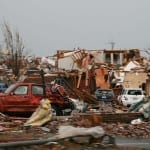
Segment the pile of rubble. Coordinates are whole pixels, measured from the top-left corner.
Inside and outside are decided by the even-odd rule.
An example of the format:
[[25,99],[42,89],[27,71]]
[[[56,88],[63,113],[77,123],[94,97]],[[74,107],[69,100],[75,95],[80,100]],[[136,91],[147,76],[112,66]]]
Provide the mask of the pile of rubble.
[[[73,150],[87,149],[87,150],[94,149],[120,149],[119,143],[116,143],[116,138],[125,138],[125,140],[128,138],[134,139],[137,138],[142,138],[149,142],[150,136],[150,122],[141,122],[137,124],[127,123],[121,123],[117,122],[115,123],[111,123],[101,122],[94,124],[93,120],[88,119],[80,116],[82,114],[76,114],[69,116],[54,116],[51,121],[48,122],[42,126],[24,126],[28,119],[28,118],[9,117],[2,114],[0,115],[2,122],[1,120],[0,143],[0,147],[5,147],[9,148],[15,145],[15,147],[19,149],[25,147],[23,148],[33,149],[38,147],[38,149],[67,150],[68,148]],[[127,147],[129,145],[123,145]]]

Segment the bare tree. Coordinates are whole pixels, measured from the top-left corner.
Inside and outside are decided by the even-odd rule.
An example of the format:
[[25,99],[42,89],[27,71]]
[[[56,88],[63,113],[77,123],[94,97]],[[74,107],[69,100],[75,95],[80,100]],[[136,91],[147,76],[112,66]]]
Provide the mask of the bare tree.
[[21,69],[23,52],[24,48],[23,42],[18,31],[14,32],[11,30],[9,24],[5,22],[2,26],[2,31],[4,38],[5,47],[9,52],[8,67],[12,69],[13,72],[16,77],[19,75],[19,70]]

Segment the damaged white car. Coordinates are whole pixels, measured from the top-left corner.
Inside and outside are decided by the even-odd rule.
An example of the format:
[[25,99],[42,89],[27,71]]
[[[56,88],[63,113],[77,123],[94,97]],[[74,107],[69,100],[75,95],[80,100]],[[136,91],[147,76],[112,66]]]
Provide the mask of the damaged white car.
[[118,99],[119,103],[123,104],[125,106],[129,106],[133,104],[137,103],[143,100],[144,100],[145,97],[144,92],[141,88],[127,88],[123,89],[121,93],[118,97]]

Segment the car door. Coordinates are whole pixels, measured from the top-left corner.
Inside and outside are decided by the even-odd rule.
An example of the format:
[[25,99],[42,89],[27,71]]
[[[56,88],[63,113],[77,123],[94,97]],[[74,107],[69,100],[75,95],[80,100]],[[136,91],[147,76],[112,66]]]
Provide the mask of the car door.
[[40,102],[43,97],[44,93],[44,89],[42,85],[37,85],[35,84],[31,86],[31,94],[32,100],[31,104],[35,106],[35,105],[39,105]]
[[22,112],[29,111],[30,107],[31,97],[29,93],[29,86],[27,85],[20,85],[17,87],[12,91],[11,90],[11,94],[10,92],[8,96],[7,94],[6,102],[7,106],[7,110],[11,112],[11,111],[14,112]]

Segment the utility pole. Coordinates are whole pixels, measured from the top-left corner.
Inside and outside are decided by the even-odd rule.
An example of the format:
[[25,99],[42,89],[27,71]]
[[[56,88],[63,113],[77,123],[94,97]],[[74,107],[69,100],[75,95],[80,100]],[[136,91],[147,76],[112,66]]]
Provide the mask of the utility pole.
[[108,43],[111,45],[111,48],[113,51],[115,44],[116,43],[112,41]]

